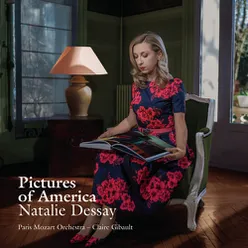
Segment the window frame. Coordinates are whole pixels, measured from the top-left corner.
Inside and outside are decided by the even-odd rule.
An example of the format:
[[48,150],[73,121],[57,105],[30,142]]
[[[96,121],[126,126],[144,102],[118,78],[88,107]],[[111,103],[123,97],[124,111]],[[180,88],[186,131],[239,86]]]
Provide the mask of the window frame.
[[[15,74],[16,82],[16,119],[13,118],[13,104],[11,108],[12,110],[12,121],[14,122],[15,130],[15,137],[18,138],[36,137],[42,135],[46,125],[48,119],[52,119],[52,117],[22,119],[22,114],[22,44],[21,39],[22,41],[21,30],[21,1],[15,1],[15,35],[15,64],[16,70]],[[78,11],[77,13],[78,5],[78,0],[71,0],[71,5],[72,10],[71,14],[72,32],[71,42],[72,46],[75,46],[77,42],[77,33]],[[30,133],[27,129],[35,129],[35,131],[31,133],[32,135],[26,135]],[[11,96],[9,96],[12,100],[12,94],[13,88],[12,86]]]
[[218,125],[227,125],[229,132],[248,132],[248,125],[245,124],[231,123],[230,120],[232,113],[232,96],[233,92],[234,72],[234,50],[235,38],[234,34],[235,30],[235,0],[220,0],[220,23],[219,46],[219,92],[218,121]]

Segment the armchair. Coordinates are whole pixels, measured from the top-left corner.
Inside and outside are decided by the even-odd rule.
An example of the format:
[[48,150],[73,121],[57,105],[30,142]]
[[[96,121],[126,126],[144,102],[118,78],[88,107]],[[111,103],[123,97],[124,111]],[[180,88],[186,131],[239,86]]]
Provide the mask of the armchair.
[[205,194],[208,177],[208,166],[210,154],[210,148],[212,137],[212,131],[214,120],[215,101],[212,99],[203,98],[192,94],[187,94],[186,99],[186,121],[188,129],[188,143],[195,153],[195,159],[193,162],[193,166],[190,166],[185,173],[184,177],[177,188],[173,193],[171,199],[168,203],[168,205],[183,204],[187,207],[187,226],[192,232],[197,228],[196,220],[196,214],[198,207],[203,204],[202,198]]

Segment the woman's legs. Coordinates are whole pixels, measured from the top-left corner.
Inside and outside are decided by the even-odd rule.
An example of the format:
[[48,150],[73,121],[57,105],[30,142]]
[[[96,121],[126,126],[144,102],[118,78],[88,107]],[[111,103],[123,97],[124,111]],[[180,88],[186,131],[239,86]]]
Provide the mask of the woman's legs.
[[[101,240],[108,236],[112,232],[112,227],[111,227],[115,220],[115,213],[116,209],[120,209],[126,211],[134,211],[135,205],[132,199],[131,199],[129,183],[130,179],[126,179],[123,166],[125,161],[123,156],[113,151],[109,152],[103,152],[99,153],[96,159],[96,168],[94,174],[92,193],[96,196],[96,201],[99,205],[95,203],[90,206],[92,207],[105,209],[107,213],[111,213],[111,215],[106,214],[102,214],[102,216],[91,216],[87,217],[84,224],[84,228],[78,233],[80,242],[82,240],[87,240],[89,235],[92,235],[92,237],[88,245],[97,240]],[[126,163],[128,167],[129,162],[127,159]],[[87,236],[87,238],[82,239],[82,236]],[[91,231],[93,227],[94,231],[93,235]]]
[[[105,239],[111,232],[112,230],[112,226],[114,223],[116,218],[116,214],[112,215],[94,216],[89,215],[86,219],[84,223],[84,228],[83,228],[71,239],[71,243],[77,243],[85,241],[87,241],[86,246],[84,247],[89,247],[95,244],[97,241]],[[92,203],[90,207],[91,208],[99,208],[102,206],[94,203]],[[108,209],[111,209],[107,206],[105,205],[101,207],[103,208]],[[93,232],[93,236],[90,236],[92,233]]]
[[[104,241],[107,236],[112,232],[112,226],[114,223],[116,218],[116,214],[115,212],[114,216],[105,215],[102,216],[99,224],[94,226],[95,231],[88,241],[86,242],[85,247],[90,247],[95,245],[102,241]],[[103,208],[111,209],[108,206],[104,205]]]
[[[95,224],[99,224],[101,220],[101,216],[94,215],[96,216],[89,215],[85,220],[84,225],[83,223],[84,228],[81,229],[78,234],[83,235],[89,235],[91,233],[92,227]],[[90,205],[90,209],[95,208],[101,208],[101,205],[94,203],[93,203]]]
[[[70,243],[75,244],[73,243],[78,243],[89,240],[92,232],[92,226],[95,225],[99,224],[101,220],[101,216],[97,216],[89,215],[86,219],[84,223],[84,228],[81,229],[70,241]],[[93,208],[101,208],[101,205],[94,203],[93,202],[90,206],[91,210]]]
[[[116,212],[113,217],[108,215],[104,216],[101,217],[100,222],[99,224],[94,226],[94,229],[96,229],[93,235],[92,236],[96,238],[102,239],[105,238],[111,233],[112,229],[112,225],[114,224],[116,217]],[[103,208],[109,208],[108,206],[104,205]]]

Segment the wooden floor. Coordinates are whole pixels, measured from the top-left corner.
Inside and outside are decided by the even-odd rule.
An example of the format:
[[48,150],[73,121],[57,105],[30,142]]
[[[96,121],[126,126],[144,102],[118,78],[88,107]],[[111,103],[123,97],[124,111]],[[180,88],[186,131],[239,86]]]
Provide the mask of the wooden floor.
[[[132,224],[134,231],[120,231],[115,233],[103,247],[130,247],[145,248],[152,247],[156,248],[189,247],[232,247],[239,248],[248,247],[248,174],[210,168],[209,180],[206,197],[204,197],[205,207],[198,214],[198,226],[196,232],[188,232],[186,226],[186,209],[182,206],[177,206],[169,207],[164,211],[163,216],[156,216],[152,218],[128,216],[120,216],[118,221],[123,225]],[[63,248],[68,247],[83,247],[83,245],[70,245],[68,241],[77,231],[75,230],[58,230],[57,225],[74,227],[82,225],[84,220],[84,216],[74,217],[70,216],[70,203],[59,204],[60,207],[66,208],[68,214],[63,217],[42,217],[18,216],[20,209],[18,201],[18,195],[23,194],[27,194],[28,191],[18,189],[19,181],[15,178],[0,178],[0,191],[1,195],[0,208],[0,247],[5,248],[26,247],[24,248],[55,247]],[[76,190],[64,190],[58,191],[50,190],[50,193],[72,194],[81,189],[83,194],[89,193],[92,185],[92,179],[88,178],[76,178],[77,184]],[[42,226],[55,226],[55,230],[17,230],[20,223],[22,226],[29,226],[33,227],[39,224]],[[42,206],[47,207],[52,203],[36,203],[41,190],[37,190],[34,200],[31,203],[32,207]],[[89,206],[89,203],[83,203],[83,207]]]

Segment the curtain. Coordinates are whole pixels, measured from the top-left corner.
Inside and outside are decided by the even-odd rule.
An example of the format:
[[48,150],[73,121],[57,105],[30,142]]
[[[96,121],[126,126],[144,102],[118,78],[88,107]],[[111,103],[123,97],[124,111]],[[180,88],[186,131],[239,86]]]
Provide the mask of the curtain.
[[6,131],[7,111],[7,102],[8,98],[7,83],[8,83],[7,76],[7,47],[6,49],[7,41],[7,24],[5,10],[5,6],[4,1],[0,1],[0,38],[1,36],[0,43],[0,133]]

